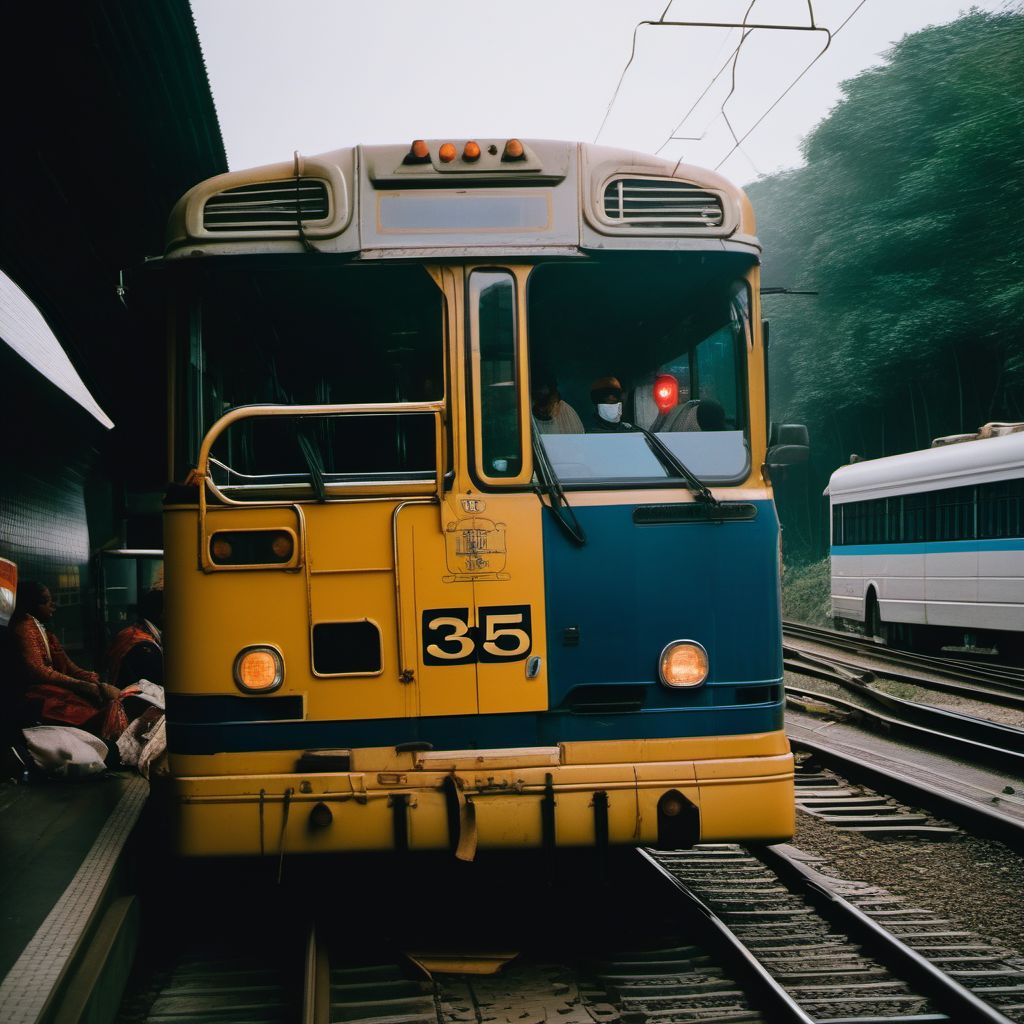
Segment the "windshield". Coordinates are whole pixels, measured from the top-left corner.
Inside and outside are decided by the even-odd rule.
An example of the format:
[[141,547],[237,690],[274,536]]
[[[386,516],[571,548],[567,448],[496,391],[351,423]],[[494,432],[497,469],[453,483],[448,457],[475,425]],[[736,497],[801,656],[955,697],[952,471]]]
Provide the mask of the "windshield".
[[[201,272],[179,349],[179,367],[187,385],[179,389],[179,460],[193,466],[203,434],[230,408],[253,404],[316,405],[439,401],[444,395],[443,295],[422,267],[318,265],[303,260],[289,263],[238,263]],[[435,419],[426,413],[306,418],[246,419],[232,425],[214,444],[211,475],[218,485],[234,487],[294,486],[320,477],[326,483],[351,480],[430,480],[435,472]]]
[[749,471],[749,424],[746,397],[746,359],[751,336],[749,290],[744,277],[751,260],[728,253],[622,257],[538,266],[531,275],[528,295],[532,412],[554,472],[565,486],[646,485],[678,481],[677,475],[644,436],[644,429],[656,435],[679,461],[706,483],[741,483]]

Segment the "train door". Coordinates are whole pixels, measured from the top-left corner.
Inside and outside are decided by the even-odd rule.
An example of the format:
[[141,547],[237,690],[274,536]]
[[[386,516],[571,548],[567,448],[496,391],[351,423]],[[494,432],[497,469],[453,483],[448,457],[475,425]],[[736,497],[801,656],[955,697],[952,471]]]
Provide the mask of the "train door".
[[411,504],[395,509],[398,596],[406,676],[414,677],[419,715],[540,711],[547,706],[545,615],[541,555],[541,505],[529,486],[532,477],[523,306],[525,270],[450,267],[434,271],[448,305],[449,368],[448,406],[452,467],[438,505]]
[[455,522],[445,526],[455,542],[450,544],[463,572],[473,577],[476,606],[475,628],[478,696],[481,714],[541,710],[548,706],[542,537],[542,506],[531,484],[533,479],[525,302],[528,267],[467,267],[464,279],[468,401],[467,462],[470,471],[463,477]]

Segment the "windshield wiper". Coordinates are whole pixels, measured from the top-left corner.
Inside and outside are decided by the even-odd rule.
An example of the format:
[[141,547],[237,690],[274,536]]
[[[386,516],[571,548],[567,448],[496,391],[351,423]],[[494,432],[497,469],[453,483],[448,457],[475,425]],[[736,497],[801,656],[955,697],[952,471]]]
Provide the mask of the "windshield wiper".
[[326,484],[324,468],[319,448],[311,438],[305,433],[304,424],[300,423],[296,433],[297,442],[309,473],[310,483],[318,501],[323,502],[327,500]]
[[[563,488],[551,463],[536,426],[531,417],[531,433],[535,472],[540,483],[535,489],[543,505],[550,510],[561,528],[573,542],[580,546],[586,545],[586,535],[567,499]],[[546,493],[550,501],[546,504],[542,498]]]
[[688,487],[699,501],[709,508],[719,509],[721,504],[711,491],[668,447],[658,436],[637,424],[634,428],[640,431],[664,461],[686,481]]

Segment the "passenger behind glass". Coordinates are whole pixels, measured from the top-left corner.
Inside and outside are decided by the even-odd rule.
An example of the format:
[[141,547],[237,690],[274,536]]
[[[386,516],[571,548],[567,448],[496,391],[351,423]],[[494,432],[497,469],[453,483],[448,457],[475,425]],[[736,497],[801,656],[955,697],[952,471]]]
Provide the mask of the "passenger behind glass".
[[556,378],[551,374],[539,373],[531,390],[532,412],[539,434],[581,434],[585,432],[582,421],[574,409],[560,397]]
[[623,387],[615,376],[606,376],[596,379],[591,386],[590,397],[595,409],[588,425],[588,433],[628,432],[634,429],[633,425],[622,420],[623,406]]

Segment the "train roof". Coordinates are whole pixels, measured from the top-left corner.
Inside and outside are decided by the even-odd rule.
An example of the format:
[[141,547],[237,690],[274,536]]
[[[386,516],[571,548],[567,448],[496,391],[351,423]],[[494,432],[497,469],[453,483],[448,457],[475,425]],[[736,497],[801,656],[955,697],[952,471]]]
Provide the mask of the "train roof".
[[[381,259],[468,255],[577,253],[596,250],[739,251],[757,258],[760,251],[752,207],[743,190],[715,172],[655,156],[577,141],[481,139],[423,140],[415,151],[409,144],[352,146],[315,156],[299,155],[280,163],[222,174],[197,184],[179,200],[169,218],[165,255],[170,258],[223,254],[318,251]],[[519,156],[505,157],[511,141],[519,147]]]
[[1024,477],[1024,431],[1000,436],[974,440],[856,463],[841,467],[832,474],[827,491],[833,503],[840,503],[901,495]]

